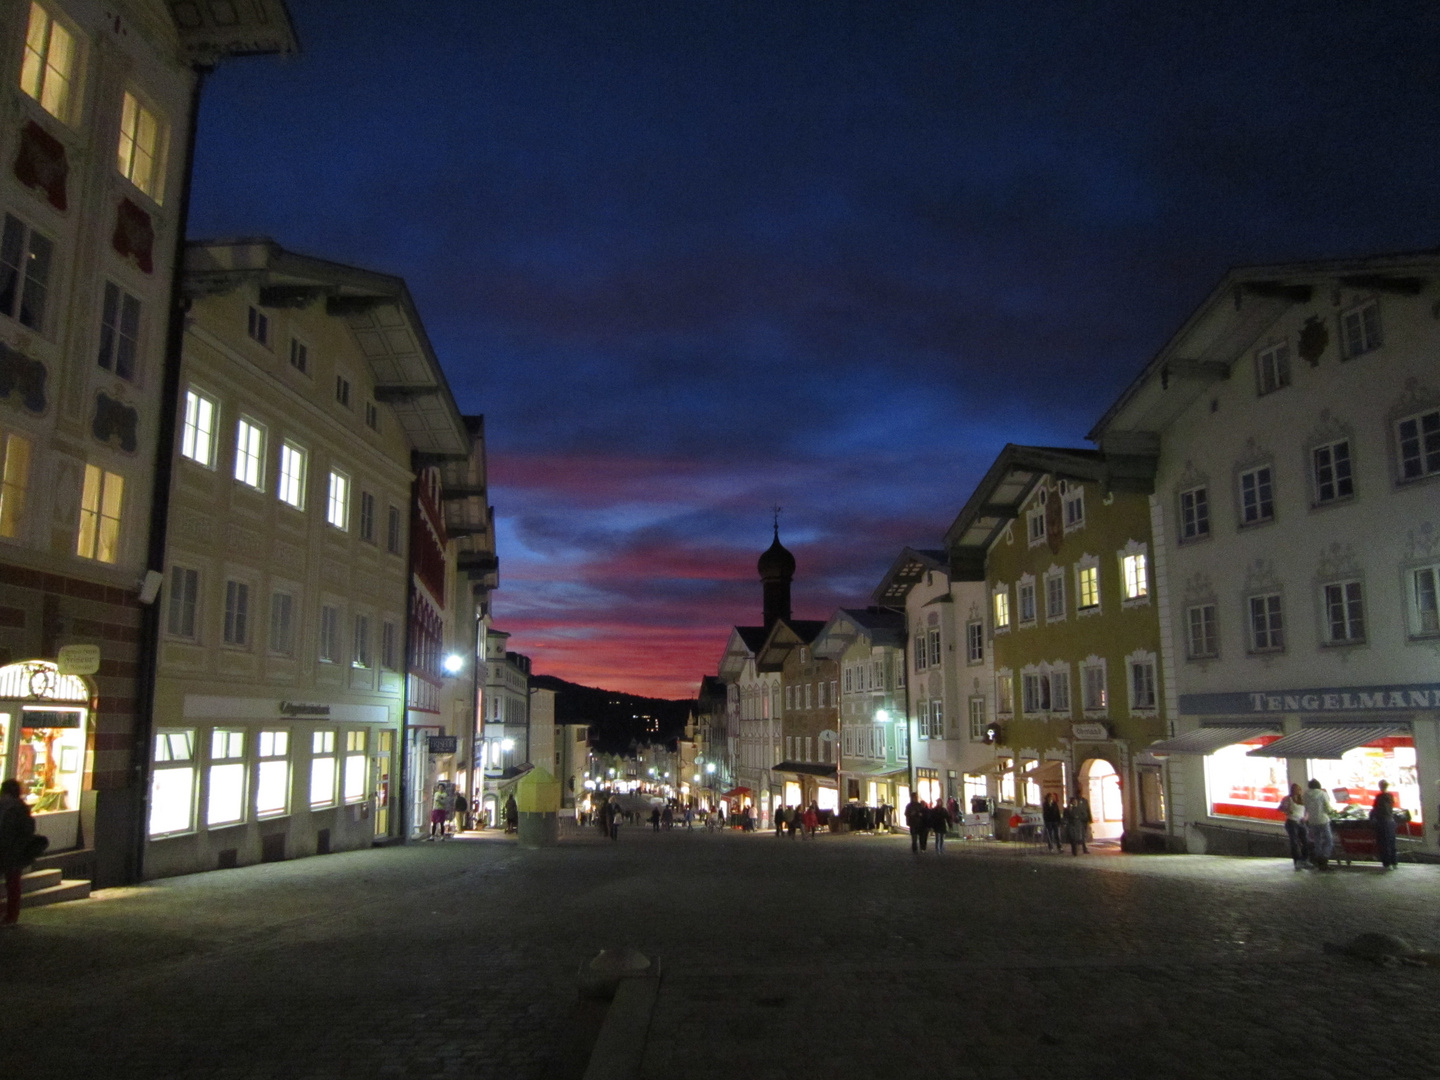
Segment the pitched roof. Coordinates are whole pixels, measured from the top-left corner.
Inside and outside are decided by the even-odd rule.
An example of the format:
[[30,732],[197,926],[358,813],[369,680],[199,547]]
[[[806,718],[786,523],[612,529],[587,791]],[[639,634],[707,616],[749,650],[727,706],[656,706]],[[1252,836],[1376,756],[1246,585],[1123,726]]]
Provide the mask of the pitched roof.
[[922,549],[907,547],[901,551],[871,595],[872,604],[882,606],[897,608],[903,607],[909,592],[929,571],[949,572],[946,552],[942,549]]

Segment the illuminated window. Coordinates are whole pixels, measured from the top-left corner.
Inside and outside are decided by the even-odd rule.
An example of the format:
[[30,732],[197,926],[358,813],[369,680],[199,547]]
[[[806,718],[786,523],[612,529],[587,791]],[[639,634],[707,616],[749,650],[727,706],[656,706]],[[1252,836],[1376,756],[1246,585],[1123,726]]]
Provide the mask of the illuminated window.
[[3,232],[0,236],[0,312],[38,333],[45,333],[45,318],[53,256],[53,242],[14,216],[5,214]]
[[206,825],[213,827],[240,823],[244,818],[246,767],[243,760],[244,754],[245,731],[217,729],[212,731],[206,807]]
[[326,519],[330,525],[342,530],[348,530],[349,484],[349,478],[340,472],[332,470],[329,474],[329,482]]
[[270,817],[285,814],[289,806],[290,771],[289,754],[289,732],[284,730],[263,730],[258,733],[255,802],[255,812],[258,817]]
[[174,636],[195,639],[197,629],[198,585],[198,570],[179,566],[172,566],[170,577],[167,618],[167,632]]
[[1284,647],[1282,606],[1280,594],[1268,594],[1250,597],[1248,603],[1249,609],[1252,652],[1282,651]]
[[1008,588],[1002,588],[994,593],[993,599],[994,609],[995,627],[997,631],[1007,630],[1010,626],[1010,608]]
[[1289,343],[1282,342],[1257,351],[1256,356],[1256,369],[1258,393],[1263,396],[1291,384]]
[[213,468],[215,463],[215,444],[216,422],[218,409],[215,400],[194,388],[186,391],[185,410],[181,442],[181,455],[208,468]]
[[291,657],[294,653],[295,634],[294,615],[294,598],[289,592],[277,591],[271,594],[269,648],[273,654]]
[[194,826],[195,790],[194,729],[161,729],[155,735],[148,834],[153,838],[192,831]]
[[1347,581],[1324,585],[1323,589],[1327,640],[1331,644],[1353,644],[1365,641],[1365,626],[1362,597],[1362,589],[1360,581]]
[[257,490],[263,490],[263,483],[265,448],[265,429],[249,418],[241,418],[237,423],[236,447],[234,469],[235,479]]
[[108,472],[95,465],[86,465],[81,505],[77,545],[77,554],[81,557],[107,563],[114,563],[118,556],[119,535],[123,496],[124,478],[118,474]]
[[165,126],[154,112],[139,101],[133,93],[125,92],[122,103],[121,126],[117,155],[117,167],[124,177],[158,204],[163,201],[163,178],[162,174],[165,134]]
[[1350,498],[1354,493],[1351,457],[1348,439],[1317,447],[1312,452],[1313,475],[1316,504],[1324,504]]
[[310,808],[323,808],[334,804],[336,793],[335,733],[332,729],[312,732],[312,755],[310,781]]
[[1077,567],[1077,590],[1078,610],[1082,612],[1093,611],[1099,608],[1100,602],[1098,571],[1098,565],[1090,565]]
[[364,798],[366,786],[366,751],[367,733],[364,729],[345,732],[345,751],[343,789],[343,798],[346,803],[358,802]]
[[286,440],[282,445],[280,455],[279,481],[277,494],[281,501],[297,509],[304,510],[304,504],[307,456],[305,449]]
[[1440,410],[1434,410],[1403,419],[1397,425],[1401,465],[1401,479],[1407,481],[1440,474]]
[[134,376],[140,316],[140,301],[108,280],[104,289],[100,343],[97,360],[100,367],[128,380]]
[[1182,542],[1209,536],[1209,522],[1207,489],[1202,485],[1180,493],[1180,538]]
[[1192,606],[1187,609],[1187,654],[1190,659],[1204,659],[1218,656],[1218,618],[1216,605],[1212,603]]
[[31,451],[30,442],[19,435],[7,434],[3,440],[4,465],[0,469],[0,536],[11,538],[17,536],[26,501]]
[[62,25],[40,3],[31,3],[20,82],[22,90],[41,104],[45,110],[63,122],[69,123],[73,114],[79,55],[74,35]]
[[223,631],[223,640],[225,644],[236,646],[244,646],[249,644],[249,584],[234,580],[227,580],[226,586]]
[[1340,314],[1342,352],[1346,360],[1378,348],[1381,343],[1381,332],[1378,303],[1372,299]]
[[1266,466],[1246,471],[1240,474],[1241,520],[1243,525],[1252,525],[1271,521],[1274,517],[1272,470]]
[[1133,600],[1148,596],[1148,585],[1146,555],[1138,553],[1123,556],[1121,560],[1122,578],[1125,600]]

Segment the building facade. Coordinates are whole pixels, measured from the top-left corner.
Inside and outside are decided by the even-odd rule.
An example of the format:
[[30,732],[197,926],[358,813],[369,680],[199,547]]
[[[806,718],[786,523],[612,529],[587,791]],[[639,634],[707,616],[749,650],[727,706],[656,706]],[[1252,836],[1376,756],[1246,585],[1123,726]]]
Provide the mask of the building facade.
[[814,642],[826,624],[809,620],[782,619],[775,621],[755,663],[761,674],[780,674],[779,706],[773,710],[779,726],[780,758],[771,768],[772,806],[805,807],[814,803],[822,810],[838,810],[839,669],[835,660],[815,653]]

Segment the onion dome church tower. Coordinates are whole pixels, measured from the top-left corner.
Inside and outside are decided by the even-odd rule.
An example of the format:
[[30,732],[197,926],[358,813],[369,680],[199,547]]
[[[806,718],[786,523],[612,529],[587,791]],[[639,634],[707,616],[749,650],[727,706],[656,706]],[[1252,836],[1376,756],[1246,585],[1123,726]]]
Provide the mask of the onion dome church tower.
[[791,616],[791,585],[796,567],[796,559],[780,542],[778,536],[778,512],[774,527],[774,539],[772,545],[758,558],[757,569],[763,585],[763,617],[765,629],[769,630],[777,620],[789,620]]

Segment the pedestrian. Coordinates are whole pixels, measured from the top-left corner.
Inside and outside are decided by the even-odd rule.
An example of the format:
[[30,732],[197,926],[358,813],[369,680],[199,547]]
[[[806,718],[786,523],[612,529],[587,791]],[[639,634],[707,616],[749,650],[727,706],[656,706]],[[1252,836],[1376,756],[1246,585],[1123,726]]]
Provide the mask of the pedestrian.
[[1395,799],[1389,791],[1389,782],[1383,779],[1378,783],[1379,791],[1370,811],[1369,817],[1375,832],[1377,854],[1384,869],[1396,869],[1398,865],[1396,843]]
[[797,806],[786,808],[786,822],[785,822],[788,838],[794,840],[800,825],[800,808]]
[[1062,831],[1064,815],[1057,796],[1053,792],[1045,795],[1042,807],[1042,827],[1048,851],[1059,853],[1063,850]]
[[813,802],[806,808],[802,820],[805,838],[815,838],[819,823],[818,807]]
[[918,795],[912,794],[911,801],[905,806],[905,820],[910,832],[912,844],[912,852],[918,852],[926,850],[929,830],[928,807],[923,801],[919,800]]
[[661,814],[658,807],[653,807],[650,816],[650,821],[653,831],[659,832],[661,827]]
[[622,814],[620,807],[612,800],[605,805],[608,812],[608,823],[607,830],[611,842],[618,841],[618,837]]
[[1289,843],[1290,854],[1296,871],[1303,871],[1309,860],[1309,847],[1305,825],[1305,807],[1302,790],[1298,783],[1292,783],[1289,792],[1280,802],[1279,809],[1285,815],[1284,825]]
[[783,837],[787,816],[787,812],[786,808],[782,806],[775,811],[774,818],[774,825],[776,838]]
[[934,844],[937,854],[943,853],[944,842],[951,824],[949,811],[939,798],[930,809],[929,821],[934,840]]
[[693,826],[694,812],[691,806],[687,805],[684,810],[684,824],[687,831],[691,831]]
[[1318,870],[1325,871],[1329,869],[1328,863],[1333,850],[1333,835],[1330,822],[1334,809],[1328,794],[1323,788],[1319,780],[1311,778],[1303,797],[1306,814],[1306,826],[1310,843],[1312,863]]
[[946,806],[952,824],[957,824],[960,820],[960,807],[957,798],[952,794],[948,800]]
[[451,798],[443,782],[437,782],[432,795],[432,807],[430,817],[430,830],[427,840],[444,839],[445,823],[451,811]]
[[452,810],[454,817],[454,830],[456,834],[464,831],[466,823],[466,816],[469,809],[468,800],[457,784],[454,791]]
[[518,832],[518,823],[519,817],[518,806],[513,792],[507,798],[505,806],[506,833],[514,833]]
[[1082,851],[1088,855],[1087,837],[1092,818],[1088,802],[1078,791],[1071,799],[1065,811],[1065,821],[1067,834],[1073,857]]
[[674,816],[672,807],[667,803],[663,809],[661,818],[663,827],[667,832],[672,829],[674,821]]
[[41,854],[49,840],[36,836],[35,824],[28,805],[22,800],[19,781],[12,778],[0,782],[0,873],[3,873],[5,888],[5,913],[0,926],[15,926],[18,922],[22,898],[21,878],[25,868]]

